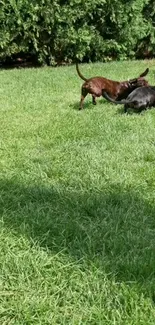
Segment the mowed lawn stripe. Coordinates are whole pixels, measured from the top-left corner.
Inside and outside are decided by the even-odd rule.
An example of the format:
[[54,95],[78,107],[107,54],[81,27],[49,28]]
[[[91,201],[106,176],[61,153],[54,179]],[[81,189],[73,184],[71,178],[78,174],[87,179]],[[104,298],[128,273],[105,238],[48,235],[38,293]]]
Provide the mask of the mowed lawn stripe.
[[[154,302],[155,298],[155,208],[154,204],[155,194],[155,110],[149,110],[139,114],[123,114],[123,106],[115,106],[101,98],[97,100],[97,107],[92,105],[90,95],[85,99],[83,111],[79,111],[80,89],[82,84],[74,66],[53,68],[0,70],[0,79],[0,216],[0,316],[2,324],[154,324],[155,314]],[[150,84],[154,84],[153,61],[129,61],[107,63],[83,64],[80,68],[85,77],[99,75],[116,80],[125,80],[137,76],[149,66],[150,71],[147,77]]]

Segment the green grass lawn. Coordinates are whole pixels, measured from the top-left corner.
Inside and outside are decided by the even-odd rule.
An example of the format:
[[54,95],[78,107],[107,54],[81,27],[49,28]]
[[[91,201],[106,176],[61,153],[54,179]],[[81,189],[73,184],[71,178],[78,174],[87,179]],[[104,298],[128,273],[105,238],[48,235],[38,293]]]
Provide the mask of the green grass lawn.
[[[155,110],[149,110],[140,114],[123,114],[123,107],[114,105],[100,98],[96,107],[92,105],[90,95],[86,98],[83,111],[79,111],[80,91],[82,83],[77,74],[74,66],[66,67],[0,71],[0,325],[57,324],[90,324],[94,325],[103,324],[126,325],[155,324],[155,115]],[[116,80],[124,80],[138,76],[147,67],[151,67],[147,78],[151,84],[155,84],[155,61],[132,62],[80,65],[81,72],[86,76],[100,75]]]

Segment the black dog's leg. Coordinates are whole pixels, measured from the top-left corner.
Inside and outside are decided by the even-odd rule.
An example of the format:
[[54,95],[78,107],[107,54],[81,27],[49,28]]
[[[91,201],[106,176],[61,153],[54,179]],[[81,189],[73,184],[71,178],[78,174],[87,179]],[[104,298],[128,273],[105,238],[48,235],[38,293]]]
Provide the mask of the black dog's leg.
[[126,103],[124,106],[124,113],[128,113],[128,105]]

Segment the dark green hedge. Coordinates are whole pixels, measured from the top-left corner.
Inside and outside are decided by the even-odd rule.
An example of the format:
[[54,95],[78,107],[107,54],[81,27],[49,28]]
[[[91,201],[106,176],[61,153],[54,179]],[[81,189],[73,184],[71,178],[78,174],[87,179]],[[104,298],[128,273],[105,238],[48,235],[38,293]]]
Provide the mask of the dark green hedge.
[[35,57],[38,62],[45,63],[51,65],[60,64],[74,61],[76,57],[85,61],[102,61],[116,59],[151,57],[155,54],[155,1],[149,0],[52,0],[0,0],[0,60],[2,61],[20,54],[24,55],[29,54]]

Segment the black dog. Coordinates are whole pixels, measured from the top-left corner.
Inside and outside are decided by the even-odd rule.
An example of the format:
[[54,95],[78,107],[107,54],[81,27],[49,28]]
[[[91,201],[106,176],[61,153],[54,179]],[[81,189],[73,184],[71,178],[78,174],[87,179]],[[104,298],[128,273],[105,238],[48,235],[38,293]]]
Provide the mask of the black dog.
[[140,87],[134,90],[129,94],[127,98],[120,101],[117,101],[113,99],[104,91],[103,92],[103,97],[107,99],[107,100],[116,104],[124,104],[124,111],[127,112],[128,108],[132,108],[138,110],[139,112],[150,107],[155,107],[155,86],[146,86],[148,87],[143,86],[145,87]]

